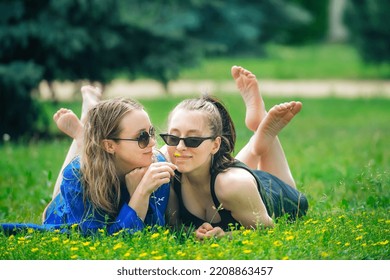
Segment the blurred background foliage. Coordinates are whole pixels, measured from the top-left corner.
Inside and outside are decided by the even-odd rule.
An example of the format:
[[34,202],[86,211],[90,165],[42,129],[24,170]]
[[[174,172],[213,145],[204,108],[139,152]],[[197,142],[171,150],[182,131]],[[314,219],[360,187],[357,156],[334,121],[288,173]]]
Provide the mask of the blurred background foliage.
[[[247,55],[259,56],[266,55],[267,44],[301,45],[316,43],[342,42],[354,45],[366,63],[377,64],[388,63],[390,59],[390,28],[385,24],[390,2],[379,0],[326,0],[322,1],[300,0],[191,0],[187,1],[173,0],[160,1],[122,0],[0,0],[0,136],[6,135],[12,139],[25,139],[45,136],[49,121],[42,118],[41,109],[34,95],[41,81],[46,81],[50,87],[54,81],[74,81],[87,80],[105,85],[119,76],[132,80],[142,77],[158,80],[167,89],[169,81],[177,79],[182,71],[196,66],[205,58]],[[333,25],[337,16],[345,20],[341,28]],[[56,94],[52,89],[52,101],[56,100]]]

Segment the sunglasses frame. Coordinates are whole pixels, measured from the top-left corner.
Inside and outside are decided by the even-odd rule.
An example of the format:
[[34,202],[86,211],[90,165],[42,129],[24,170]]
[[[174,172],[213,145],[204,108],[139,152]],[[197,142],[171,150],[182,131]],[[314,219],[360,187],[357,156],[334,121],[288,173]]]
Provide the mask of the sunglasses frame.
[[[212,136],[206,137],[179,137],[174,135],[168,134],[159,134],[160,136],[168,146],[177,146],[180,142],[182,139],[186,147],[191,148],[196,148],[200,146],[205,140],[214,139],[216,138]],[[170,145],[166,140],[165,137],[172,137],[176,139],[177,139],[177,144]],[[190,144],[186,141],[192,141],[190,140],[195,140],[200,141],[199,144],[195,145],[188,145]]]
[[[146,130],[141,132],[138,138],[109,138],[110,140],[121,141],[137,141],[138,143],[139,148],[144,149],[149,145],[150,141],[151,138],[155,139],[156,134],[153,126],[151,126],[148,133]],[[143,138],[145,134],[147,135],[145,139],[146,140],[142,140],[145,138]],[[145,145],[141,144],[142,143],[141,141],[145,141]]]

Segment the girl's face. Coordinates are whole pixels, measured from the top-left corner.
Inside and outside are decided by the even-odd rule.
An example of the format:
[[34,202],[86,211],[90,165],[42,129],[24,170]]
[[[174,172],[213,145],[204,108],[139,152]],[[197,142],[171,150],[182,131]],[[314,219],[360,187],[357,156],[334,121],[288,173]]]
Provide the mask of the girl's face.
[[186,146],[184,141],[180,140],[176,146],[167,146],[168,155],[171,160],[177,167],[179,172],[184,173],[189,173],[202,167],[207,166],[209,171],[211,160],[211,156],[218,151],[220,143],[220,137],[215,138],[208,126],[207,119],[202,112],[196,111],[190,111],[182,109],[173,112],[169,125],[168,134],[181,138],[194,137],[213,137],[212,139],[206,139],[197,147],[190,147]]
[[119,173],[126,174],[136,168],[149,166],[153,161],[153,149],[156,143],[154,138],[150,136],[149,142],[146,147],[142,148],[139,145],[139,141],[132,141],[135,139],[139,138],[141,134],[150,133],[153,129],[148,114],[143,110],[133,110],[125,115],[120,124],[121,131],[118,138],[123,139],[134,139],[132,140],[116,140],[118,141],[109,140],[114,154],[114,161]]

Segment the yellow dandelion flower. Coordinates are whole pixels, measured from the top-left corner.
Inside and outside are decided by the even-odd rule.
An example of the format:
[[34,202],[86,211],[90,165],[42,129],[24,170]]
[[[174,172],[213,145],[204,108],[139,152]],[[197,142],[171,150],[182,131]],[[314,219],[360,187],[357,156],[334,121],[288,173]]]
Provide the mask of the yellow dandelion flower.
[[282,246],[283,243],[279,240],[277,240],[273,242],[273,245],[277,247]]
[[364,243],[360,245],[363,247],[366,247],[367,245],[368,244]]
[[96,250],[96,247],[92,246],[88,248],[90,249],[88,250],[92,251]]
[[390,224],[390,220],[386,220],[385,222],[386,224]]
[[219,247],[219,244],[215,243],[214,243],[210,245],[211,248],[215,248]]
[[54,237],[50,240],[53,242],[55,242],[59,241],[59,237]]
[[153,239],[157,238],[160,234],[159,233],[155,233],[151,235],[151,239]]
[[72,254],[71,259],[75,259],[78,258],[78,255],[73,255]]
[[327,252],[321,252],[321,256],[322,258],[326,258],[330,256],[329,255]]
[[314,220],[310,218],[310,219],[304,222],[304,225],[306,225],[310,223],[312,222],[310,221]]
[[274,230],[270,229],[269,231],[268,229],[268,234],[270,234],[274,233]]
[[119,249],[123,247],[123,244],[121,243],[116,244],[113,248],[113,250],[115,250]]
[[316,224],[320,221],[317,220],[314,220],[313,219],[312,224]]
[[248,254],[252,252],[252,250],[246,249],[242,251],[244,252],[242,253]]
[[130,255],[130,253],[128,252],[124,254],[124,257],[129,257]]
[[169,229],[168,229],[164,231],[163,234],[164,235],[168,235],[169,233]]
[[24,237],[18,237],[18,241],[21,241],[22,242],[26,240]]
[[245,236],[251,233],[251,230],[248,229],[244,231],[243,234]]
[[72,251],[76,251],[80,249],[77,247],[71,247],[70,250]]
[[78,224],[72,224],[71,227],[71,229],[76,229],[74,228],[78,227]]
[[34,229],[30,228],[28,228],[27,232],[28,234],[32,234],[34,231]]
[[356,241],[361,240],[362,240],[363,236],[362,235],[355,238]]
[[77,241],[71,241],[70,244],[74,245],[78,243]]
[[387,240],[379,242],[380,245],[386,245],[390,242]]
[[152,251],[151,254],[154,255],[160,253],[157,251]]
[[345,215],[341,215],[337,218],[341,219],[345,218]]
[[32,248],[31,251],[32,253],[33,251],[33,253],[38,251],[40,249],[36,248]]
[[63,244],[66,244],[70,242],[70,240],[68,239],[64,240],[63,239]]
[[345,247],[350,246],[350,243],[349,242],[345,243],[344,246],[347,246]]
[[142,257],[140,258],[147,256],[147,253],[145,252],[140,254],[139,253],[139,257]]
[[335,244],[339,245],[341,244],[341,243],[340,241]]
[[85,246],[89,246],[91,242],[87,241],[88,242],[83,242],[82,245]]
[[292,235],[288,236],[284,239],[287,241],[289,241],[294,239],[294,236]]
[[328,223],[332,221],[332,220],[333,219],[329,218],[325,221]]
[[160,260],[164,257],[160,256],[154,256],[153,259],[156,260]]
[[15,237],[14,235],[10,235],[8,239],[10,241],[16,238]]
[[105,233],[105,230],[103,229],[98,229],[98,232],[101,233]]
[[241,244],[245,245],[249,243],[249,241],[247,240],[245,240],[241,242],[243,243]]
[[182,257],[183,257],[187,254],[179,250],[176,254]]
[[377,220],[379,221],[377,222],[381,223],[385,221],[385,219],[382,218]]
[[283,258],[282,256],[282,260],[288,260],[290,258],[288,256],[284,256]]
[[363,227],[363,225],[361,224],[357,225],[356,228],[358,228],[358,229]]
[[61,230],[57,229],[52,232],[56,233],[60,233],[60,231]]

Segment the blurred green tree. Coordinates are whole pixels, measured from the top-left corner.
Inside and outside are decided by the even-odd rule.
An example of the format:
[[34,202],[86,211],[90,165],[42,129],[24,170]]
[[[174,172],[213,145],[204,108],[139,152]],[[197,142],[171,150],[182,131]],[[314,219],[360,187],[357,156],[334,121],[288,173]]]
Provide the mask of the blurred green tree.
[[373,63],[378,64],[390,62],[390,29],[389,24],[386,24],[388,17],[388,13],[390,10],[390,1],[374,0],[349,0],[345,20],[347,25],[348,25],[352,42],[357,48],[364,60],[369,63]]
[[[50,84],[57,80],[83,80],[96,81],[106,84],[120,74],[132,79],[144,76],[156,79],[167,89],[169,81],[177,78],[182,68],[195,65],[204,54],[214,54],[218,53],[231,54],[244,51],[259,52],[263,44],[278,37],[286,26],[306,23],[309,19],[308,14],[284,0],[233,0],[217,1],[196,0],[182,1],[178,0],[160,1],[126,0],[13,0],[0,0],[0,68],[5,72],[16,73],[14,63],[18,62],[17,67],[26,80],[21,81],[10,74],[0,79],[2,92],[0,103],[9,102],[9,95],[14,94],[15,101],[22,96],[27,100],[31,99],[30,90],[37,86],[40,80],[45,80]],[[17,112],[12,110],[13,103],[7,103],[7,109],[13,113],[0,112],[1,122],[10,122]],[[24,130],[15,126],[14,130],[21,129],[11,135],[20,135]],[[30,79],[26,73],[36,73]],[[28,116],[33,119],[37,118],[35,113]],[[6,130],[0,133],[10,133]]]

